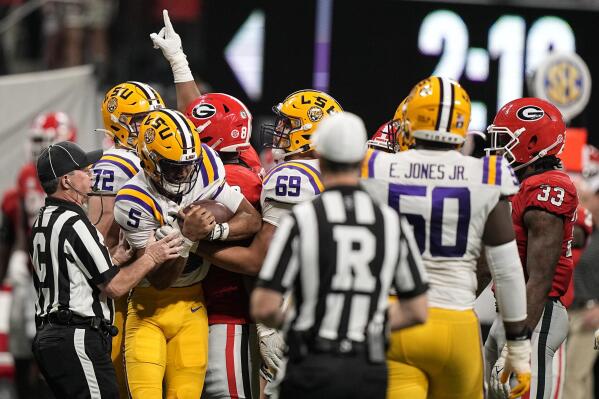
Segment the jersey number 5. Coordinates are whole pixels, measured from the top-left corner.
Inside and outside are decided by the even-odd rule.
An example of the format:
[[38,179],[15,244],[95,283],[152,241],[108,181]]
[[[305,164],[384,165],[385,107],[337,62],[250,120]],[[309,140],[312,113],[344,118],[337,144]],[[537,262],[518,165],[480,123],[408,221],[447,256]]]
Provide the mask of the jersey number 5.
[[[465,254],[467,247],[471,207],[469,189],[464,187],[434,187],[429,196],[427,192],[427,186],[389,184],[389,205],[400,212],[410,223],[413,227],[414,235],[421,254],[428,248],[430,255],[440,257],[460,257]],[[400,197],[406,197],[405,201],[415,205],[410,209],[429,209],[423,205],[427,200],[430,204],[430,214],[412,213],[407,209],[400,209]],[[445,212],[445,204],[448,199],[457,200],[457,212]],[[455,225],[454,245],[446,243],[451,239],[452,234],[447,230]],[[449,238],[444,244],[444,237]]]

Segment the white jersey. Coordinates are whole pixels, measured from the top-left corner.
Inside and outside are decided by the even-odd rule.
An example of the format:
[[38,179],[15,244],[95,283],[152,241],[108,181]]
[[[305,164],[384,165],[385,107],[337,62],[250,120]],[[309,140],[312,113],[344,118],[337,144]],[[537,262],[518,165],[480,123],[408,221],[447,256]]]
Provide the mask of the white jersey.
[[94,191],[98,191],[106,193],[112,193],[116,194],[126,183],[138,173],[141,168],[139,158],[134,151],[112,147],[104,152],[102,158],[93,165],[92,170],[94,177]]
[[[176,223],[170,214],[175,213],[197,200],[206,199],[216,200],[235,213],[243,199],[242,194],[230,187],[225,180],[225,170],[222,162],[214,150],[203,144],[204,155],[198,176],[190,192],[184,195],[179,204],[158,192],[154,184],[144,171],[140,172],[124,186],[119,191],[116,197],[114,212],[115,219],[122,228],[128,241],[132,248],[137,249],[144,248],[148,240],[157,228],[165,224]],[[205,276],[210,263],[192,254],[182,274],[172,286],[177,287],[189,286],[198,282]],[[148,281],[144,280],[139,286],[149,286]]]
[[473,309],[477,285],[476,267],[481,251],[483,233],[487,218],[501,197],[515,194],[519,187],[518,181],[506,160],[497,156],[491,156],[480,159],[467,156],[455,151],[411,150],[395,154],[369,150],[362,166],[362,176],[376,180],[365,180],[364,184],[371,194],[400,212],[411,223],[429,278],[430,288],[428,292],[429,306],[458,310]]
[[310,200],[321,193],[324,189],[321,179],[318,159],[301,159],[282,163],[272,168],[267,174],[263,180],[263,185],[260,202],[263,216],[263,220],[278,227],[281,216],[289,212],[294,205]]

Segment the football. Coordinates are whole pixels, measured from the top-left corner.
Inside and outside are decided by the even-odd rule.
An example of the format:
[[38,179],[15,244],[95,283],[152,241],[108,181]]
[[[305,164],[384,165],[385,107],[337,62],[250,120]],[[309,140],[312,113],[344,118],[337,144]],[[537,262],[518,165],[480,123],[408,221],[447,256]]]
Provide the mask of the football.
[[188,205],[182,210],[186,213],[193,205],[199,205],[211,212],[214,215],[216,223],[224,223],[230,220],[234,214],[227,207],[218,201],[205,199],[196,201]]

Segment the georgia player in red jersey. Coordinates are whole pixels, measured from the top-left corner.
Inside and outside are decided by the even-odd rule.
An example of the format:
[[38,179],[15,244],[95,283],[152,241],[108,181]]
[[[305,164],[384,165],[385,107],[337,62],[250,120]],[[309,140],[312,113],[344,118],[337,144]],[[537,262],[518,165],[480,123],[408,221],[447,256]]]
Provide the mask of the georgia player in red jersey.
[[[523,265],[527,282],[527,326],[532,332],[532,376],[530,392],[524,398],[547,399],[554,397],[552,382],[554,371],[552,366],[554,354],[565,340],[568,332],[568,318],[566,309],[559,299],[567,290],[572,274],[572,233],[578,200],[575,187],[568,175],[561,170],[561,163],[557,156],[561,151],[565,142],[565,126],[560,111],[550,103],[536,98],[522,98],[510,102],[500,109],[488,131],[492,141],[489,151],[502,154],[512,165],[521,183],[520,191],[509,199],[512,205],[512,216],[519,253]],[[509,397],[510,385],[499,382],[505,359],[500,355],[506,339],[502,324],[496,320],[491,329],[485,348],[491,390],[500,398]]]
[[[255,328],[249,314],[249,298],[245,283],[246,275],[256,275],[253,270],[228,270],[212,265],[202,284],[208,313],[209,326],[209,362],[206,374],[203,398],[247,398],[258,397],[251,391],[258,388],[257,369],[254,365],[259,362],[259,354],[253,344],[256,339],[254,335]],[[199,130],[201,141],[216,150],[224,163],[227,183],[241,192],[255,208],[259,208],[262,183],[255,170],[256,165],[249,165],[247,161],[255,159],[249,151],[254,151],[250,146],[252,116],[244,104],[234,97],[220,93],[209,93],[201,96],[187,106],[186,114]]]

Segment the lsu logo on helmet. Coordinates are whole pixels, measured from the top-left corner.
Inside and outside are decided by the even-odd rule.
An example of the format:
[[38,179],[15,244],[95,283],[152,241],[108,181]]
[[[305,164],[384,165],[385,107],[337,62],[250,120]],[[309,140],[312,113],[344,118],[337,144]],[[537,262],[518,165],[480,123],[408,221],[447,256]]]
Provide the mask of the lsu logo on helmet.
[[101,108],[104,126],[103,131],[111,136],[121,145],[130,149],[135,149],[139,132],[139,126],[143,118],[151,111],[164,108],[165,104],[157,91],[150,86],[144,83],[132,81],[128,81],[117,85],[107,91]]
[[273,107],[273,111],[276,115],[275,124],[263,124],[261,132],[264,146],[284,150],[287,156],[312,150],[311,136],[321,121],[327,117],[337,112],[343,112],[342,108],[334,98],[324,92],[315,90],[300,90],[289,95],[284,101]]
[[180,112],[168,109],[163,109],[155,111],[151,111],[143,120],[140,129],[140,139],[137,143],[137,152],[140,157],[143,170],[154,182],[165,195],[175,196],[184,195],[191,191],[199,174],[203,153],[200,138],[192,122]]

